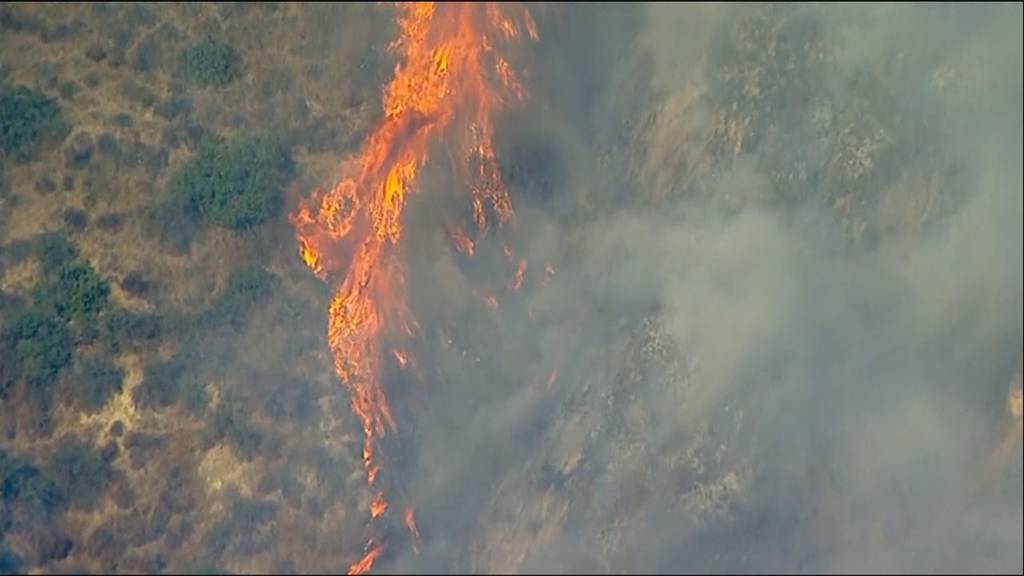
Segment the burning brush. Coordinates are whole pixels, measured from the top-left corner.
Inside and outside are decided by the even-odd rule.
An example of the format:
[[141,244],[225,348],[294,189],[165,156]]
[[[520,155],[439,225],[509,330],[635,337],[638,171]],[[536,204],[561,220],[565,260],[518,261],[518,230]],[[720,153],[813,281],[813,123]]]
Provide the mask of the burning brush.
[[[403,213],[410,194],[417,192],[417,177],[428,159],[429,145],[442,140],[453,150],[454,170],[468,188],[475,227],[475,240],[459,227],[451,227],[454,248],[470,256],[491,225],[511,225],[515,215],[495,154],[493,117],[502,107],[522,102],[526,91],[501,50],[512,43],[537,38],[537,26],[526,6],[491,3],[402,3],[396,7],[400,34],[390,47],[400,60],[384,93],[384,116],[367,137],[360,152],[346,164],[342,180],[330,190],[318,191],[292,215],[303,262],[336,290],[329,308],[328,338],[337,374],[350,393],[352,408],[362,424],[364,439],[362,455],[369,485],[375,494],[371,506],[371,520],[383,517],[391,510],[385,492],[377,486],[382,467],[376,451],[379,439],[399,430],[380,380],[384,354],[392,354],[403,368],[415,364],[408,355],[408,343],[420,330],[408,306],[403,244]],[[371,536],[364,556],[348,570],[354,574],[367,572],[384,551],[387,542]],[[507,287],[513,291],[521,286],[528,262],[521,258]],[[412,508],[405,509],[404,521],[417,551],[418,530]]]

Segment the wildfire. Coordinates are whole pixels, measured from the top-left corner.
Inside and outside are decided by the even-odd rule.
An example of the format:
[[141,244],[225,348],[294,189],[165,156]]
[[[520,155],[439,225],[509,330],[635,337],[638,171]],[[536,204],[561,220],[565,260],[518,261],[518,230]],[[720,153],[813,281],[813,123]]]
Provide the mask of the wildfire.
[[[498,108],[523,100],[525,92],[509,61],[498,53],[503,43],[523,37],[537,38],[537,26],[525,6],[490,3],[422,3],[397,4],[399,36],[390,46],[399,62],[383,94],[384,117],[370,132],[359,154],[345,164],[341,181],[330,190],[318,190],[292,215],[302,260],[319,277],[337,286],[328,311],[328,341],[333,354],[335,371],[351,395],[351,405],[364,430],[363,458],[369,485],[373,485],[382,469],[375,452],[376,440],[398,429],[381,382],[382,346],[401,343],[418,333],[418,326],[407,306],[403,245],[403,212],[410,194],[415,193],[418,173],[428,160],[429,144],[442,137],[454,147],[455,171],[467,185],[477,234],[482,237],[493,222],[500,226],[511,223],[514,217],[511,201],[500,175],[495,151],[493,117]],[[384,547],[371,539],[366,555],[349,572],[361,573],[370,569]],[[472,256],[475,243],[458,227],[451,234],[455,248]],[[385,513],[389,505],[383,491],[378,491],[370,507],[374,520]],[[407,363],[406,353],[392,348],[401,366]],[[410,508],[406,521],[417,535]],[[520,284],[526,260],[517,274]]]
[[413,508],[406,508],[404,517],[406,525],[413,539],[413,546],[414,550],[418,555],[419,549],[418,551],[419,531],[416,522]]
[[514,276],[509,282],[507,286],[508,290],[512,292],[518,291],[522,285],[527,267],[527,259],[521,259],[518,265]]
[[346,574],[353,575],[363,574],[370,570],[377,559],[383,552],[384,548],[382,544],[370,540],[367,545],[368,551],[361,560],[351,566]]
[[453,244],[457,250],[470,256],[474,255],[475,244],[465,233],[461,227],[457,226],[451,229],[450,234]]
[[384,514],[388,507],[388,503],[385,498],[383,492],[379,492],[371,504],[371,517],[375,519]]
[[487,294],[483,296],[484,303],[492,310],[497,310],[498,306],[498,301],[493,295]]
[[547,383],[546,390],[550,391],[552,387],[558,378],[560,370],[557,366],[550,374],[548,378]]

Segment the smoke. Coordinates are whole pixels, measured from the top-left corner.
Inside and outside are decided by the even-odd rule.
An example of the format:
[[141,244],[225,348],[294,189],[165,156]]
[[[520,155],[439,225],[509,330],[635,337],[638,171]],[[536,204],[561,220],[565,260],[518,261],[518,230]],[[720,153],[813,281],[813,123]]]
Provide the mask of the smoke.
[[[420,395],[401,382],[411,418],[392,453],[406,502],[415,506],[423,540],[418,553],[397,551],[380,564],[383,570],[564,571],[1020,571],[1023,565],[1020,442],[991,476],[988,455],[1006,429],[1006,387],[1020,366],[1022,325],[1021,6],[834,6],[822,7],[566,6],[543,21],[530,84],[532,105],[510,120],[499,155],[528,165],[511,182],[518,227],[508,234],[536,280],[549,260],[558,270],[550,282],[519,295],[503,295],[498,240],[469,260],[449,249],[441,225],[449,215],[429,196],[449,179],[436,173],[413,208],[409,257],[412,306],[425,332],[421,357],[444,376]],[[758,138],[707,161],[704,151],[724,133],[715,127],[715,99],[686,97],[709,92],[726,71],[703,73],[726,33],[757,12],[767,30],[777,22],[808,22],[832,52],[826,76],[809,82],[813,102],[828,101],[832,123],[818,132],[813,121],[774,118],[787,112],[782,104],[750,122]],[[881,128],[874,175],[835,183],[836,157],[843,158],[843,135],[822,146],[805,135],[844,134],[875,121]],[[805,163],[811,176],[787,185],[778,157]],[[489,281],[502,298],[497,311],[481,305],[473,287]],[[942,189],[939,216],[914,195],[929,185]],[[878,92],[855,93],[858,74],[881,78]],[[853,223],[835,200],[853,187]],[[791,84],[772,87],[769,77],[761,87],[786,97]],[[934,89],[951,69],[951,88]]]

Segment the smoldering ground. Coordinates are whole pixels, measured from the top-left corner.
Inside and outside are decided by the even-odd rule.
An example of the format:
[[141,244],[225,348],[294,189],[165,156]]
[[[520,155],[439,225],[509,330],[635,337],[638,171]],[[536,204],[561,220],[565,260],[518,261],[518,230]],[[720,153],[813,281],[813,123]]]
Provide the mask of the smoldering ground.
[[[451,213],[431,207],[429,178],[411,229],[410,298],[424,331],[423,362],[444,374],[407,425],[399,463],[403,497],[416,507],[423,539],[418,553],[398,551],[380,566],[384,570],[599,571],[1020,571],[1023,562],[1020,442],[992,479],[984,478],[989,454],[1005,428],[1007,385],[1020,366],[1022,329],[1021,18],[1020,6],[868,7],[565,6],[574,23],[545,30],[558,36],[537,48],[530,103],[511,132],[525,147],[540,147],[545,168],[512,188],[518,216],[513,240],[535,280],[549,259],[558,271],[547,285],[503,297],[496,312],[481,305],[473,287],[486,278],[500,291],[504,277],[486,253],[468,261],[445,247],[441,224]],[[700,165],[683,147],[715,139],[713,95],[679,112],[672,98],[715,85],[715,45],[745,17],[777,29],[792,19],[809,22],[832,55],[828,75],[810,82],[811,101],[836,118],[826,132],[843,134],[844,110],[900,103],[915,111],[894,117],[872,112],[888,143],[871,156],[878,167],[895,158],[886,175],[842,181],[866,207],[862,236],[850,232],[830,188],[842,137],[811,150],[802,116],[776,122],[766,101],[761,138]],[[887,203],[923,176],[936,175],[936,157],[954,167],[941,213],[912,230],[878,224]],[[807,147],[788,151],[810,175],[780,193],[779,166],[770,162],[780,142]],[[650,159],[694,167],[688,184],[656,178]],[[846,79],[860,75],[882,77],[878,93],[848,94]],[[961,71],[963,85],[939,92],[933,86],[944,70]],[[779,48],[780,75],[802,61]]]

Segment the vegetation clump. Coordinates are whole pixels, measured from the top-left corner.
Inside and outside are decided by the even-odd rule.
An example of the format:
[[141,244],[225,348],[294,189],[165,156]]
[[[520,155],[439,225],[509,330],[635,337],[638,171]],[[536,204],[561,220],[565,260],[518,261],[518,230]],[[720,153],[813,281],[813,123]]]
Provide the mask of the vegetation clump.
[[63,498],[54,482],[42,471],[23,458],[0,451],[0,500],[7,503],[28,505],[44,513],[52,512],[63,504]]
[[51,310],[64,320],[69,320],[94,317],[107,303],[109,298],[109,287],[106,281],[99,277],[90,265],[82,263],[69,263],[60,267],[49,282],[45,282],[36,288],[35,298],[38,305],[46,309]]
[[214,224],[235,229],[248,229],[262,223],[277,214],[283,202],[283,190],[293,173],[294,167],[289,152],[273,139],[262,136],[244,136],[230,141],[208,138],[201,142],[193,158],[175,173],[170,184],[172,194],[183,204],[186,211],[201,215]]
[[121,392],[124,376],[124,372],[110,361],[95,355],[86,355],[79,358],[76,362],[74,374],[74,395],[77,404],[86,410],[93,412],[102,408],[113,394]]
[[108,483],[113,477],[113,471],[109,463],[103,460],[98,452],[77,439],[64,439],[60,444],[49,465],[49,476],[69,504],[87,510],[92,509],[98,502]]
[[12,368],[16,378],[24,378],[29,385],[35,387],[45,386],[53,382],[60,369],[67,365],[71,358],[71,342],[66,326],[62,321],[35,308],[26,308],[16,312],[10,320],[3,332],[2,353],[5,358],[4,365]]
[[160,321],[156,316],[136,313],[117,307],[104,313],[100,320],[104,342],[109,349],[115,353],[125,350],[133,350],[141,348],[159,338],[161,331]]
[[56,102],[41,92],[22,86],[0,85],[0,155],[14,158],[18,161],[23,162],[30,160],[41,143],[49,139],[62,140],[68,133],[70,128],[64,120]]
[[62,266],[74,260],[78,255],[78,248],[61,233],[47,233],[38,238],[35,244],[36,257],[43,269],[47,273],[57,270]]
[[229,44],[211,37],[207,37],[196,42],[184,50],[183,56],[186,74],[194,82],[203,86],[222,87],[230,83],[237,78],[240,72],[240,60],[237,53]]
[[218,296],[204,320],[210,323],[210,328],[228,323],[235,325],[241,325],[247,312],[257,303],[263,299],[269,294],[272,287],[273,275],[256,265],[240,265],[233,269],[229,276],[227,286]]

